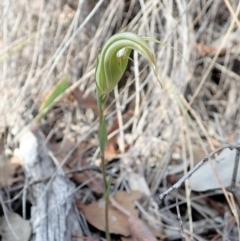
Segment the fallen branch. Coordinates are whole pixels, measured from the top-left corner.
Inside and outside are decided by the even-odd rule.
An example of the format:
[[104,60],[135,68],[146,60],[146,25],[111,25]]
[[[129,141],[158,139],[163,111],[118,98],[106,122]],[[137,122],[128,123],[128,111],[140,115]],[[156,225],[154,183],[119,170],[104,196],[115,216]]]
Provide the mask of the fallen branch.
[[160,200],[164,199],[167,195],[169,195],[172,191],[177,190],[179,189],[181,185],[185,182],[185,180],[191,177],[193,173],[195,173],[202,165],[208,161],[217,153],[227,148],[231,149],[238,149],[236,150],[240,151],[240,145],[227,145],[220,147],[215,150],[208,155],[208,156],[204,158],[196,165],[186,174],[176,183],[167,190],[164,192],[159,196]]

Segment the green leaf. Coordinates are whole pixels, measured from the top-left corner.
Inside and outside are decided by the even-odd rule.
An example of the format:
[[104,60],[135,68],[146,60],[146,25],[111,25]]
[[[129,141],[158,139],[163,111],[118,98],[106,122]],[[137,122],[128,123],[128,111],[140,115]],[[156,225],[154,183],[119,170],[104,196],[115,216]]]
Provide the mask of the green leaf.
[[104,197],[105,199],[109,197],[111,182],[112,184],[112,180],[111,179],[107,181],[107,187],[105,187],[104,193]]
[[107,135],[107,131],[106,122],[104,118],[102,118],[101,124],[100,124],[98,133],[99,145],[101,154],[103,154],[105,151],[106,145],[107,147],[108,140]]
[[40,119],[46,115],[49,109],[54,102],[56,98],[60,96],[62,94],[68,89],[69,85],[68,81],[68,77],[64,77],[56,84],[52,90],[48,95],[44,102],[42,104],[40,108],[39,109],[39,119]]

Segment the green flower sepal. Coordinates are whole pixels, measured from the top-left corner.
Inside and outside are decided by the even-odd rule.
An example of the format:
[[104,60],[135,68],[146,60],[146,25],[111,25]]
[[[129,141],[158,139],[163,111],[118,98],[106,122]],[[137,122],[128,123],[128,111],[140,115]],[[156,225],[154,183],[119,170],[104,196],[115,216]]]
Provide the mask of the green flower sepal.
[[100,101],[106,101],[108,95],[114,88],[118,83],[123,75],[126,69],[129,60],[129,56],[132,50],[136,50],[147,59],[155,70],[156,64],[156,60],[154,55],[150,48],[144,39],[140,37],[133,33],[123,32],[114,35],[107,41],[98,57],[95,75],[97,88],[97,91],[99,95]]

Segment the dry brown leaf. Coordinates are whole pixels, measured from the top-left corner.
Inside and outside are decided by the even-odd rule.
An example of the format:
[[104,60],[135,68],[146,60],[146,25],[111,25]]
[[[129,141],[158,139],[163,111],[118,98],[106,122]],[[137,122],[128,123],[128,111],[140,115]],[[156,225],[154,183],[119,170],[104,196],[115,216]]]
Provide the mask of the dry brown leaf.
[[[114,157],[120,153],[120,151],[118,147],[117,139],[117,135],[114,135],[113,137],[108,140],[108,142],[107,146],[105,150],[105,158],[109,161],[114,158]],[[118,119],[116,118],[113,125],[108,132],[108,134],[110,134],[118,129],[119,127]],[[133,115],[133,112],[130,110],[127,112],[122,116],[124,122],[128,118]],[[127,144],[125,147],[125,149],[126,151],[129,147]]]
[[139,200],[142,196],[141,192],[137,191],[133,191],[130,193],[128,193],[124,191],[118,191],[114,196],[115,201],[117,201],[119,205],[121,205],[123,207],[132,214],[137,216],[138,215],[138,211],[135,207],[134,201],[137,200]]
[[[62,162],[75,145],[74,141],[70,140],[68,137],[64,137],[64,139],[60,142],[50,142],[49,145],[54,155],[60,163]],[[90,171],[86,171],[82,173],[78,173],[70,174],[71,178],[78,183],[82,183],[90,179],[94,189],[97,193],[102,193],[103,191],[101,185],[99,185],[99,182],[94,179],[92,174]],[[76,161],[77,156],[82,152],[86,146],[87,145],[83,142],[71,156],[68,160],[63,168],[66,172],[77,168]],[[83,167],[88,164],[86,164],[84,157],[82,157],[81,160],[81,166]]]
[[[110,160],[116,156],[116,155],[120,153],[118,148],[117,141],[117,135],[114,135],[113,137],[109,139],[107,145],[105,149],[105,158],[108,160]],[[108,132],[108,134],[112,133],[113,132],[119,128],[118,122],[117,118],[114,122],[113,126],[112,126]]]
[[[85,171],[83,174],[79,173],[77,173],[73,175],[73,179],[76,181],[80,181],[80,183],[84,182],[88,180],[92,180],[91,181],[88,185],[91,185],[91,187],[95,193],[102,194],[103,192],[103,187],[101,185],[102,180],[100,181],[96,179],[98,178],[94,176],[91,171]],[[82,165],[85,166],[87,165],[86,160],[87,159],[82,158]]]
[[15,176],[16,173],[18,168],[20,168],[21,161],[20,159],[16,157],[12,157],[10,160],[6,160],[0,163],[0,188],[13,185],[14,183],[19,182],[23,180],[23,176]]
[[54,155],[58,160],[61,163],[64,159],[68,153],[74,146],[74,142],[67,137],[64,137],[62,141],[60,142],[53,142],[49,143],[49,145]]
[[113,137],[108,140],[107,148],[106,146],[105,153],[105,157],[107,160],[111,160],[112,159],[117,155],[119,154],[119,150],[118,150],[116,142],[117,138],[116,136]]
[[[68,137],[64,137],[64,139],[60,142],[49,142],[49,146],[54,155],[59,162],[60,163],[62,162],[69,152],[74,146],[75,145],[74,141],[70,140]],[[81,151],[81,147],[68,159],[68,160],[63,168],[65,171],[69,171],[76,167],[76,163],[73,163],[73,159],[74,161],[76,157],[79,150]],[[74,179],[77,183],[81,183],[85,182],[87,178],[85,174],[86,173],[75,173],[70,175],[70,177]]]
[[147,226],[147,225],[142,222],[138,217],[131,215],[128,219],[129,228],[131,233],[131,236],[137,241],[157,241],[157,240],[153,235]]
[[[196,43],[196,48],[200,53],[201,51],[202,55],[212,55],[216,53],[217,49],[217,48],[212,46],[199,43]],[[226,49],[222,49],[219,55],[219,56],[223,56],[225,55],[227,50]]]
[[121,237],[121,241],[133,241],[135,240],[131,237]]
[[[98,229],[102,231],[105,231],[105,201],[101,198],[97,203],[93,203],[89,205],[78,204],[78,207],[82,210],[85,215],[86,218],[89,223]],[[129,236],[130,234],[129,226],[128,221],[128,217],[118,210],[111,205],[109,205],[109,224],[110,222],[109,229],[110,233],[119,234],[126,236]],[[138,210],[134,208],[136,207],[134,205],[134,201],[140,198],[141,198],[141,193],[136,191],[129,194],[123,191],[118,191],[114,197],[117,202],[125,209],[129,212],[135,214],[133,215],[138,215]]]
[[83,97],[85,92],[81,91],[78,87],[76,88],[72,91],[72,95],[74,96],[78,103],[79,107],[83,107],[82,106],[86,108],[90,108],[94,110],[97,110],[97,103],[95,99],[91,96],[89,95],[85,97]]
[[[101,198],[97,203],[93,203],[89,205],[81,205],[80,207],[89,223],[98,229],[102,231],[105,231],[105,201]],[[130,233],[127,220],[127,216],[126,216],[119,211],[115,209],[110,206],[109,209],[109,231],[110,233],[119,234],[126,236],[130,236]]]
[[[118,203],[116,201],[116,196],[115,199],[111,197],[110,196],[110,201],[112,205],[127,216],[133,216],[137,217],[137,216],[138,212],[136,212],[137,214],[135,215],[133,215],[134,212],[131,213]],[[165,239],[167,236],[163,234],[163,233],[156,229],[152,227],[148,227],[150,226],[144,221],[141,221],[144,223],[142,224],[146,226],[146,230],[147,229],[149,228],[150,232],[156,237],[163,239]],[[136,195],[139,195],[139,196],[135,196],[139,198],[140,198],[140,195],[140,193],[136,193]],[[132,238],[128,239],[131,240],[131,239]],[[122,200],[122,195],[121,198]]]
[[[73,140],[65,136],[62,141],[58,142],[52,141],[48,144],[50,148],[54,155],[60,163],[63,161],[68,154],[75,146],[75,140]],[[74,153],[69,157],[67,163],[66,161],[66,165],[70,168],[75,168],[76,163],[74,162],[72,161],[76,159],[79,154],[79,153],[83,153],[86,147],[86,143],[84,142],[79,145]]]
[[[157,239],[153,236],[155,235],[162,238],[165,237],[163,234],[156,230],[152,233],[146,224],[136,217],[138,214],[138,210],[136,210],[134,205],[134,201],[141,198],[141,192],[135,191],[130,194],[123,191],[118,191],[114,197],[114,199],[121,207],[129,212],[130,216],[128,217],[120,211],[115,208],[111,205],[109,207],[109,221],[110,219],[109,229],[110,233],[119,234],[126,236],[132,235],[137,241],[143,241],[147,240],[151,241],[155,241]],[[95,227],[101,231],[105,231],[105,203],[103,199],[100,199],[97,203],[93,203],[89,205],[78,204],[78,206],[83,212],[88,222]]]

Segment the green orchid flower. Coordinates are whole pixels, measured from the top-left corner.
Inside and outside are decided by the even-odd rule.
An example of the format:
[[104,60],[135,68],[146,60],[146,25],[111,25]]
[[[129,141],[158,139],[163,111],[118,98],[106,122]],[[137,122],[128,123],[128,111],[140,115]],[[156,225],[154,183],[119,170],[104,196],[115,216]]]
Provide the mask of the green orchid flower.
[[152,51],[149,47],[144,39],[140,37],[133,33],[124,32],[116,34],[109,39],[104,46],[101,53],[98,58],[96,69],[96,73],[95,77],[96,79],[97,91],[101,99],[100,102],[104,102],[107,96],[114,88],[118,83],[123,75],[126,69],[129,60],[129,56],[132,50],[138,51],[142,55],[147,59],[155,71],[156,64],[156,60],[154,55]]
[[156,64],[156,60],[155,56],[146,41],[152,41],[154,42],[170,48],[178,53],[183,59],[190,70],[189,66],[182,55],[178,50],[167,44],[152,38],[146,37],[140,37],[133,33],[127,32],[122,32],[114,35],[107,41],[98,57],[97,62],[95,73],[96,88],[97,92],[97,96],[99,115],[99,128],[98,135],[102,169],[105,192],[105,211],[106,233],[106,237],[108,241],[110,241],[109,226],[108,221],[108,212],[109,194],[110,182],[107,181],[106,175],[104,155],[108,140],[107,137],[107,129],[106,122],[104,116],[104,110],[106,106],[107,98],[109,94],[115,87],[118,83],[123,75],[127,67],[128,62],[130,58],[130,54],[133,49],[138,52],[147,59],[153,69],[155,75],[161,86],[161,83],[158,78]]
[[156,60],[154,55],[144,39],[140,37],[133,33],[125,32],[116,34],[107,41],[98,57],[97,62],[95,73],[95,77],[97,93],[97,97],[99,114],[99,127],[98,136],[101,159],[101,162],[103,177],[105,193],[105,219],[106,237],[108,241],[110,241],[108,213],[109,193],[110,184],[106,177],[105,162],[104,155],[108,140],[107,137],[107,131],[106,122],[104,116],[104,111],[106,104],[107,98],[109,94],[119,82],[125,71],[130,57],[129,57],[132,50],[136,50],[147,59],[153,68],[155,74],[157,77],[156,70]]

